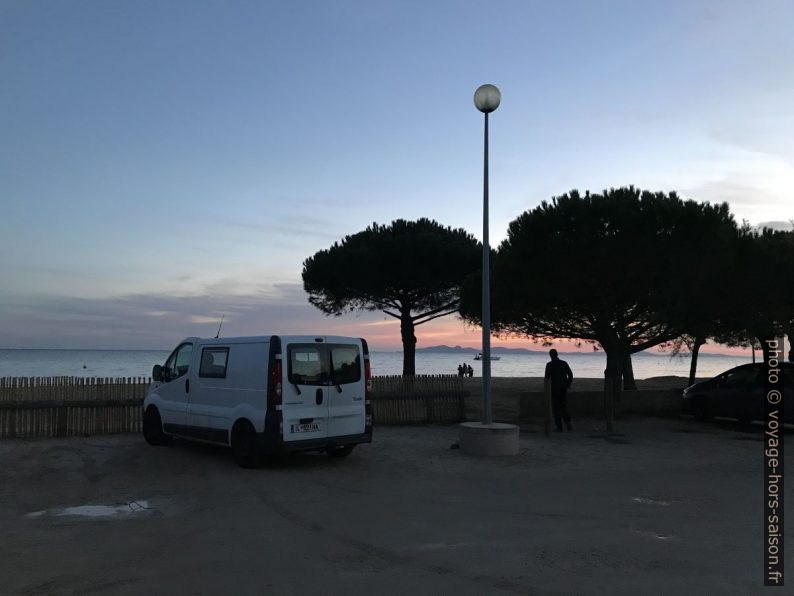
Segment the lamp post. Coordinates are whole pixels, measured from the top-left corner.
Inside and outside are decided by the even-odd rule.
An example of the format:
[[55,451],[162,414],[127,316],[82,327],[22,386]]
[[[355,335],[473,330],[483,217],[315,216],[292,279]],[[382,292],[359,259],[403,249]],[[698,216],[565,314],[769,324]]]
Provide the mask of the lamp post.
[[490,291],[489,258],[490,254],[489,241],[489,204],[488,155],[488,115],[500,106],[501,94],[498,88],[491,84],[483,84],[474,93],[474,103],[477,109],[484,113],[484,167],[483,190],[483,248],[482,271],[482,366],[483,388],[483,425],[492,425],[491,384],[490,319]]
[[463,422],[460,426],[460,449],[463,454],[479,456],[517,455],[519,451],[519,428],[515,425],[492,422],[491,392],[490,314],[490,258],[488,208],[488,115],[499,107],[502,93],[493,85],[486,84],[479,87],[474,94],[474,102],[477,109],[484,113],[484,170],[483,193],[483,237],[482,282],[482,351],[483,373],[483,423],[471,422]]

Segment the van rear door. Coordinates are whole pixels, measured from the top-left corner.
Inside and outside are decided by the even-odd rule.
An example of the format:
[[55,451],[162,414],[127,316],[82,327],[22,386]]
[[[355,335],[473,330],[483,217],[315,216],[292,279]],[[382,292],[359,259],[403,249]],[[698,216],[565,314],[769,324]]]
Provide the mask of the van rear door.
[[282,404],[283,438],[285,442],[315,439],[325,439],[328,435],[328,406],[329,384],[331,378],[330,359],[324,343],[292,343],[287,345],[285,354],[286,362],[282,387]]
[[365,378],[361,346],[354,339],[348,343],[326,343],[329,352],[331,371],[331,385],[329,389],[328,408],[328,438],[361,434],[365,432]]

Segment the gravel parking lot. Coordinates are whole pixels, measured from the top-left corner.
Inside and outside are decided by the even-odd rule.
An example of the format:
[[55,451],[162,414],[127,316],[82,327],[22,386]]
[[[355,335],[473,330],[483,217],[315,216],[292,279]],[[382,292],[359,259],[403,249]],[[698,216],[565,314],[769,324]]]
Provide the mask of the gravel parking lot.
[[[728,423],[701,425],[689,420],[627,419],[618,423],[619,436],[604,437],[601,422],[576,421],[576,431],[546,438],[534,427],[522,428],[520,456],[496,459],[468,458],[450,446],[457,442],[457,427],[376,427],[375,443],[361,447],[344,461],[313,454],[284,457],[260,470],[240,470],[225,450],[181,442],[165,448],[148,447],[139,436],[123,435],[65,439],[0,441],[0,522],[4,539],[0,545],[0,594],[687,594],[753,594],[762,592],[762,449],[760,426],[750,431]],[[785,537],[793,545],[791,523]]]

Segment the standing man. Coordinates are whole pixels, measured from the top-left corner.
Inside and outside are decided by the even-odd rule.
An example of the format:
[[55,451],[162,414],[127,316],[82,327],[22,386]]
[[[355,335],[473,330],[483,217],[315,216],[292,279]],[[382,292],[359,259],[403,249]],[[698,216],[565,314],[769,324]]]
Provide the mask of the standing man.
[[552,349],[548,352],[551,360],[547,364],[545,370],[545,379],[549,381],[551,385],[552,409],[557,432],[563,432],[562,421],[564,420],[568,431],[572,430],[571,419],[567,410],[567,390],[571,385],[573,379],[573,375],[571,369],[566,361],[561,360],[556,349]]

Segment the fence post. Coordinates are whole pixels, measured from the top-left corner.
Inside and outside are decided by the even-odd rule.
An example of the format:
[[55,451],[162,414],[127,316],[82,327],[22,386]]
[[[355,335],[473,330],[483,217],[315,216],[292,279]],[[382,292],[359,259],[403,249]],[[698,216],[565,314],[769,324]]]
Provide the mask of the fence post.
[[9,412],[8,419],[8,438],[16,438],[16,421],[18,410],[16,409],[11,409],[7,411]]

